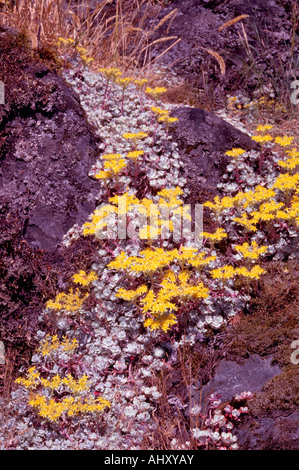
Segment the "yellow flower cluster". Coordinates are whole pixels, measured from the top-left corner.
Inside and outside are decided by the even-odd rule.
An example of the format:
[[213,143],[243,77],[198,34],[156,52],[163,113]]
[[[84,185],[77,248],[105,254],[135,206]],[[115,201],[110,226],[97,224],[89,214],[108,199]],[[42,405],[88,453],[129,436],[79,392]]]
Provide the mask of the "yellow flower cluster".
[[152,248],[147,248],[144,250],[140,251],[140,256],[128,256],[125,252],[121,252],[113,261],[108,264],[108,268],[112,269],[121,270],[126,270],[131,273],[142,273],[146,275],[151,275],[157,271],[162,269],[170,264],[175,258],[176,254],[176,250],[166,251],[162,248],[150,249]]
[[226,238],[227,238],[227,234],[224,230],[223,228],[218,228],[215,232],[215,233],[202,232],[202,237],[212,241],[218,241],[218,242]]
[[112,80],[116,80],[121,74],[121,73],[120,69],[113,67],[109,68],[101,68],[100,67],[99,72],[106,76],[108,82]]
[[279,145],[284,147],[290,145],[292,142],[294,138],[293,136],[283,136],[281,137],[279,136],[275,138],[275,143],[279,144]]
[[165,115],[161,115],[158,119],[159,122],[165,122],[167,126],[170,124],[171,124],[178,121],[180,119],[173,117],[171,117],[167,114],[163,114]]
[[99,179],[105,179],[118,175],[121,171],[123,169],[127,166],[127,162],[126,161],[122,156],[121,154],[106,154],[108,155],[103,155],[102,158],[104,161],[104,170],[100,171],[94,175],[94,178]]
[[254,220],[253,218],[248,216],[247,213],[243,213],[241,217],[237,217],[233,218],[233,221],[243,226],[246,230],[251,231],[257,231],[257,228],[254,222]]
[[[56,421],[62,416],[73,416],[82,413],[97,413],[101,411],[105,408],[111,406],[110,402],[101,397],[95,398],[88,396],[84,398],[81,394],[89,392],[90,386],[89,377],[85,374],[76,380],[70,373],[63,377],[58,374],[50,378],[42,377],[39,371],[34,366],[28,369],[26,376],[17,378],[15,382],[29,390],[29,395],[28,404],[37,410],[40,416],[47,419],[52,422]],[[53,355],[53,351],[73,351],[78,345],[77,339],[70,341],[65,336],[61,342],[55,335],[51,339],[48,334],[37,349],[44,356]],[[49,391],[51,398],[48,398]],[[71,395],[65,396],[66,393]]]
[[296,150],[296,148],[292,148],[291,150],[286,150],[286,152],[289,156],[290,157],[299,157],[299,151]]
[[211,274],[214,279],[218,279],[223,280],[230,279],[236,276],[241,276],[255,280],[258,280],[260,277],[260,275],[266,273],[264,269],[257,265],[255,265],[250,271],[245,267],[239,267],[235,268],[229,265],[227,265],[222,267],[211,270]]
[[236,158],[242,155],[246,152],[244,149],[240,148],[233,148],[230,150],[225,152],[225,155]]
[[142,273],[146,275],[151,275],[157,271],[162,272],[163,269],[167,267],[172,263],[177,263],[182,267],[187,264],[193,267],[200,267],[207,266],[210,262],[215,260],[215,256],[203,257],[207,254],[205,252],[199,253],[197,248],[182,247],[181,250],[175,249],[166,251],[162,248],[147,248],[144,250],[140,251],[139,256],[129,256],[124,252],[122,252],[112,261],[108,265],[109,269],[125,270],[131,273]]
[[142,132],[138,132],[136,133],[127,133],[123,134],[123,138],[124,138],[127,140],[132,140],[136,149],[137,143],[138,141],[143,139],[149,136],[147,135],[149,134]]
[[256,135],[251,137],[252,139],[253,140],[260,143],[268,142],[273,140],[272,136],[267,134],[268,135]]
[[[178,197],[184,192],[179,187],[172,189],[164,189],[157,193],[158,196],[161,196],[157,205],[151,199],[145,198],[140,200],[133,195],[127,193],[109,198],[110,203],[95,210],[91,217],[91,221],[86,222],[82,227],[84,236],[94,234],[107,226],[106,218],[112,213],[120,215],[128,214],[133,209],[135,209],[151,221],[151,226],[146,223],[144,227],[139,227],[139,237],[146,240],[147,239],[151,240],[156,238],[160,234],[164,227],[170,231],[173,231],[174,227],[171,217],[178,215],[186,220],[191,218],[188,209]],[[142,154],[141,151],[131,151],[131,158],[135,158]]]
[[275,182],[272,187],[273,189],[277,189],[281,191],[285,191],[294,190],[297,192],[299,191],[299,173],[297,173],[293,175],[287,173],[285,174],[281,174],[276,178]]
[[159,116],[157,117],[167,115],[169,114],[169,111],[168,110],[164,110],[158,107],[153,106],[152,108],[151,106],[151,110],[157,115],[155,116]]
[[80,284],[85,287],[86,286],[87,286],[92,282],[98,278],[97,274],[93,271],[91,271],[88,275],[84,270],[80,270],[78,274],[77,272],[73,277],[73,281],[78,284]]
[[105,227],[107,226],[107,222],[103,221],[108,215],[112,213],[116,213],[117,209],[113,205],[109,204],[106,204],[106,205],[96,209],[95,210],[91,215],[91,221],[85,222],[85,223],[82,227],[83,235],[86,236],[95,234],[96,230],[100,230]]
[[131,82],[132,84],[132,82],[134,79],[130,77],[126,77],[122,78],[118,77],[116,80],[116,83],[122,87],[124,89],[126,89]]
[[207,207],[214,211],[215,214],[218,215],[224,210],[234,207],[239,201],[240,200],[239,196],[237,197],[231,197],[227,196],[222,198],[221,200],[219,196],[214,197],[214,202],[208,201],[203,204],[204,207]]
[[147,286],[145,285],[141,285],[135,290],[129,290],[122,288],[119,289],[116,295],[117,298],[120,298],[127,301],[133,302],[137,299],[143,294],[145,294],[148,290]]
[[67,38],[59,37],[57,43],[58,46],[62,44],[62,45],[66,47],[74,43],[74,39],[70,38]]
[[46,337],[41,341],[39,346],[37,350],[40,353],[44,356],[48,356],[52,354],[55,350],[57,352],[59,351],[70,352],[77,348],[78,346],[78,342],[76,338],[74,338],[70,341],[65,335],[62,340],[63,341],[59,341],[57,334],[51,337],[50,335],[46,335]]
[[134,80],[134,84],[135,84],[141,89],[142,89],[144,85],[148,82],[148,79],[143,78],[141,79],[136,79]]
[[246,242],[241,245],[235,245],[235,249],[243,255],[243,257],[248,258],[252,260],[256,260],[260,255],[265,253],[266,251],[267,253],[268,248],[269,247],[265,246],[258,247],[256,241],[253,241],[251,245],[250,245]]
[[82,306],[85,300],[89,296],[88,292],[81,298],[79,288],[74,293],[73,289],[70,289],[69,293],[58,293],[54,301],[51,300],[46,303],[46,308],[56,310],[65,310],[71,312],[79,310]]
[[144,154],[144,151],[142,150],[135,150],[137,151],[132,151],[128,153],[126,157],[133,160],[137,160],[140,156]]
[[94,61],[94,58],[90,57],[89,57],[86,55],[87,51],[87,49],[83,47],[77,46],[76,49],[84,63],[87,64],[88,64]]
[[268,200],[276,196],[276,192],[271,188],[266,188],[260,185],[250,191],[244,192],[241,191],[236,194],[236,196],[226,196],[221,199],[217,195],[214,199],[214,202],[208,201],[203,204],[206,208],[207,207],[211,209],[218,215],[224,210],[239,206],[244,209],[263,201]]
[[154,87],[156,88],[147,87],[146,89],[146,93],[149,94],[156,100],[161,96],[161,94],[165,93],[167,90],[166,88],[162,87]]
[[294,170],[299,166],[299,152],[297,152],[298,154],[298,156],[293,156],[285,161],[282,160],[278,161],[278,163],[281,167],[286,169],[292,172]]
[[59,401],[57,401],[52,398],[49,399],[42,395],[37,394],[33,394],[28,402],[32,407],[37,409],[40,416],[52,422],[56,422],[61,416],[66,415],[71,417],[79,414],[94,413],[98,413],[111,406],[111,403],[103,398],[99,397],[95,398],[91,397],[86,398],[83,400],[76,397],[70,396],[64,398]]
[[256,130],[259,132],[263,132],[269,130],[270,130],[274,127],[273,126],[268,124],[266,125],[261,125],[257,126]]
[[144,327],[150,327],[151,330],[159,328],[166,332],[173,325],[177,322],[176,317],[173,312],[178,310],[177,302],[185,302],[192,299],[203,299],[209,297],[209,289],[204,286],[202,282],[197,285],[193,285],[189,283],[190,273],[186,271],[183,271],[176,276],[171,270],[168,270],[161,281],[160,290],[155,294],[152,288],[141,301],[143,313],[150,316],[144,321]]
[[299,227],[299,198],[296,196],[294,196],[291,201],[290,206],[283,211],[284,210],[278,210],[275,216],[279,219],[286,220],[295,222]]
[[79,379],[75,379],[69,374],[65,377],[60,377],[58,373],[50,379],[46,379],[40,376],[40,374],[34,366],[28,370],[27,374],[27,378],[21,378],[16,379],[16,383],[22,385],[30,390],[34,390],[42,386],[42,387],[51,389],[52,391],[57,390],[61,387],[67,388],[70,391],[76,393],[80,393],[89,389],[88,379],[88,375],[84,375]]
[[41,384],[43,386],[46,388],[50,388],[53,390],[58,388],[64,386],[70,390],[71,392],[78,393],[82,392],[89,389],[88,380],[88,376],[84,375],[80,378],[76,380],[68,373],[66,377],[62,378],[57,374],[52,379],[48,380],[49,379],[40,378]]
[[[117,297],[137,304],[137,299],[144,315],[148,317],[144,322],[144,325],[153,329],[157,328],[167,331],[171,326],[177,322],[174,312],[178,310],[179,306],[188,300],[195,299],[203,299],[209,296],[209,289],[204,286],[202,282],[195,284],[192,278],[192,268],[201,269],[217,258],[214,256],[209,256],[204,252],[199,253],[197,248],[180,247],[182,249],[165,250],[162,248],[149,248],[141,251],[138,256],[127,256],[126,252],[121,252],[119,256],[108,265],[109,269],[123,270],[133,274],[143,274],[151,279],[152,286],[149,291],[146,284],[140,285],[138,289],[134,290],[118,289]],[[181,269],[177,274],[171,269],[171,265],[176,265]],[[155,286],[159,286],[158,291]]]

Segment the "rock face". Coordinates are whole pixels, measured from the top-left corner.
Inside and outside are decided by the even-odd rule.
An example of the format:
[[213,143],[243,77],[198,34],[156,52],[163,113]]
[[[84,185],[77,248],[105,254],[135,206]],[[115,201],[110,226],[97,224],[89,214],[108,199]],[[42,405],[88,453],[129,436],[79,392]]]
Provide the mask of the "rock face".
[[11,30],[0,28],[0,79],[5,85],[5,103],[0,105],[0,287],[0,337],[6,345],[9,358],[11,346],[13,353],[25,360],[24,344],[32,346],[31,339],[37,327],[37,319],[45,300],[56,295],[57,290],[65,288],[65,281],[71,273],[70,262],[89,263],[92,250],[85,247],[71,249],[66,253],[61,243],[63,235],[75,224],[83,224],[96,205],[98,183],[88,177],[88,173],[97,155],[96,139],[87,123],[83,112],[75,96],[62,79],[47,65],[38,58],[34,58],[24,36]]
[[223,359],[218,365],[214,377],[201,390],[202,396],[209,395],[215,391],[221,395],[223,401],[230,401],[236,394],[240,394],[244,391],[250,391],[253,393],[260,391],[267,381],[281,372],[280,366],[271,364],[272,360],[272,357],[262,358],[258,355],[254,355],[246,360],[245,360],[243,364],[239,364],[236,362]]
[[76,223],[83,223],[96,206],[97,183],[88,177],[88,172],[96,157],[96,147],[94,137],[85,120],[81,107],[72,93],[63,80],[42,63],[32,60],[24,44],[20,46],[21,38],[12,32],[1,31],[0,63],[0,78],[5,84],[5,104],[0,106],[0,194],[2,203],[8,200],[10,211],[19,211],[19,217],[24,218],[24,236],[31,246],[43,249],[54,249],[61,241],[63,235]]
[[[292,38],[292,9],[295,3],[291,0],[280,1],[274,0],[269,1],[259,0],[252,2],[245,0],[176,0],[165,7],[160,14],[160,18],[164,17],[172,11],[178,9],[175,18],[169,26],[167,22],[157,31],[157,37],[174,36],[181,39],[178,43],[161,56],[158,62],[174,70],[179,75],[189,80],[192,85],[203,93],[210,106],[224,103],[226,93],[234,94],[241,93],[251,95],[263,82],[267,87],[271,85],[276,96],[281,97],[282,92],[288,92],[289,80],[286,76],[287,71],[292,70],[294,75],[296,66],[294,62],[295,57],[290,54]],[[244,29],[239,21],[234,25],[222,28],[225,23],[242,15],[249,15],[243,19]],[[151,57],[158,57],[166,48],[163,43],[157,43]],[[223,60],[225,65],[225,74],[218,57],[210,52],[218,54]],[[279,62],[276,58],[279,49]],[[172,43],[168,42],[167,47]]]
[[257,144],[247,135],[243,133],[216,115],[203,109],[195,108],[181,107],[173,112],[172,116],[177,117],[179,120],[173,131],[175,141],[178,142],[184,166],[184,176],[186,177],[191,193],[192,202],[203,202],[209,199],[213,199],[218,193],[217,186],[226,170],[227,165],[230,163],[230,158],[225,155],[225,151],[229,150],[234,147],[240,147],[246,150],[251,150],[257,148]]

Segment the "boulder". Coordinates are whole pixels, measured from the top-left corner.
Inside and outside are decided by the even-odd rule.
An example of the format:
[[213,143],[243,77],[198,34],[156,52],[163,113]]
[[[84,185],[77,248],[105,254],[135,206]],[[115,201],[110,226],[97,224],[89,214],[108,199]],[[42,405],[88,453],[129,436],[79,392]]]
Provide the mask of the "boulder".
[[184,164],[183,169],[184,175],[187,180],[187,184],[191,192],[191,199],[190,203],[197,202],[202,203],[209,199],[213,199],[219,193],[217,186],[231,159],[225,155],[226,151],[234,147],[240,147],[246,150],[250,150],[257,148],[257,144],[246,134],[240,131],[227,122],[213,113],[199,108],[180,107],[171,113],[171,116],[176,117],[180,120],[173,129],[173,137],[178,144],[182,159]]
[[1,39],[0,54],[0,78],[5,84],[5,103],[0,106],[0,196],[2,201],[9,201],[9,211],[17,211],[24,224],[24,237],[31,246],[41,249],[56,249],[64,234],[75,224],[83,223],[96,206],[98,183],[88,177],[88,173],[97,156],[96,140],[85,119],[84,114],[74,94],[68,87],[60,76],[40,61],[33,59],[23,36],[12,31],[1,29],[0,34]]

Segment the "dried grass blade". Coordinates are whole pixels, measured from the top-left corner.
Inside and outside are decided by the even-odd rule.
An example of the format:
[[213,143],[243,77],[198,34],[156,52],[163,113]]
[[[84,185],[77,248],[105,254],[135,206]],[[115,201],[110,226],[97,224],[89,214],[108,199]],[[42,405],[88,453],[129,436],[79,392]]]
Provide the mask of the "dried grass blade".
[[241,15],[240,15],[231,20],[230,20],[222,25],[222,26],[218,28],[218,31],[222,31],[223,29],[231,26],[244,19],[249,17],[249,15],[245,14]]

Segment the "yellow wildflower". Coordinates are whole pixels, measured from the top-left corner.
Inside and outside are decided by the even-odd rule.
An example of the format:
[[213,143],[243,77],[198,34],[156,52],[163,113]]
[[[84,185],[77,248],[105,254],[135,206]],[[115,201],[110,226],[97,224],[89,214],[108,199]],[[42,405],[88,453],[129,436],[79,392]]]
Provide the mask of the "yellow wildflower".
[[239,194],[233,197],[226,196],[224,197],[220,200],[219,196],[214,197],[214,203],[210,201],[204,202],[203,206],[207,207],[213,210],[217,215],[223,210],[234,207],[239,200],[240,200],[240,196]]
[[[127,164],[126,160],[122,158],[122,159],[113,160],[109,160],[105,161],[104,166],[104,171],[106,172],[113,173],[114,175],[118,174],[121,170],[127,166]],[[94,176],[97,177],[97,175]]]
[[225,152],[225,155],[233,157],[238,157],[240,156],[246,152],[244,149],[240,148],[233,148],[230,150]]
[[152,108],[151,106],[151,110],[158,116],[164,115],[168,115],[169,113],[169,111],[168,110],[164,110],[158,107],[153,106]]
[[220,241],[225,238],[227,238],[227,235],[223,228],[218,228],[215,233],[202,232],[203,239],[204,238],[206,238],[213,241]]
[[215,279],[230,279],[235,276],[236,272],[235,268],[233,266],[227,265],[222,267],[211,270],[211,274],[214,280]]
[[81,284],[83,286],[87,286],[92,282],[98,278],[96,273],[93,271],[91,271],[87,276],[87,274],[84,270],[80,270],[80,272],[74,275],[73,278],[74,282],[77,283]]
[[147,137],[148,135],[148,134],[143,132],[139,132],[137,133],[127,133],[123,134],[123,138],[128,139],[126,140],[131,140],[135,141],[143,139]]
[[276,178],[275,182],[272,187],[274,189],[278,189],[282,191],[286,191],[296,189],[298,188],[299,178],[299,173],[297,173],[293,175],[287,174],[281,174]]
[[157,99],[161,94],[166,92],[167,90],[166,88],[162,87],[154,87],[156,88],[147,87],[146,92],[146,93],[151,94],[154,99]]
[[95,177],[93,178],[100,179],[104,179],[104,180],[112,177],[112,172],[101,170],[93,176]]
[[111,204],[107,204],[97,209],[96,209],[92,215],[92,219],[91,222],[86,222],[83,226],[83,235],[85,236],[93,234],[95,234],[96,230],[100,230],[105,227],[107,226],[107,222],[104,221],[105,217],[112,213],[116,213],[117,209],[112,205]]
[[137,151],[132,151],[127,154],[127,158],[134,160],[138,159],[140,156],[144,154],[144,151],[142,150],[135,150]]
[[160,316],[157,318],[148,318],[144,321],[144,325],[145,327],[149,327],[152,331],[156,329],[162,329],[162,331],[167,332],[170,328],[172,326],[177,323],[177,320],[174,314],[168,313],[170,314],[165,314]]
[[257,126],[256,130],[259,132],[263,132],[267,130],[270,130],[274,127],[271,125],[260,125],[258,126]]
[[264,253],[268,250],[268,246],[264,246],[258,247],[256,241],[253,241],[251,245],[250,245],[246,242],[241,245],[236,245],[234,248],[239,252],[246,258],[250,258],[252,260],[256,260],[260,255]]
[[136,79],[134,80],[134,84],[135,84],[140,88],[142,88],[148,81],[149,80],[144,78],[142,79]]
[[80,55],[84,55],[87,51],[87,49],[79,46],[77,46],[76,49],[79,53]]
[[116,83],[120,85],[122,88],[126,89],[128,86],[133,80],[134,79],[129,77],[123,78],[119,78],[119,76],[116,80]]
[[100,68],[99,71],[107,77],[108,81],[113,80],[117,80],[115,79],[121,75],[121,71],[117,68],[113,67],[111,68]]
[[298,151],[294,148],[290,149],[292,150],[286,150],[286,153],[291,157],[299,157],[299,151]]
[[180,119],[177,118],[168,116],[168,114],[165,114],[161,116],[158,119],[159,122],[164,122],[168,125],[172,123],[176,122]]
[[39,385],[40,381],[40,374],[39,374],[34,365],[34,367],[29,368],[27,372],[27,378],[23,378],[21,377],[17,378],[15,382],[24,386],[25,387],[30,389],[30,388],[34,389],[35,388]]
[[266,272],[264,269],[257,265],[250,270],[244,267],[238,268],[236,270],[236,274],[241,275],[239,276],[247,277],[254,280],[258,280],[262,274],[265,274]]
[[272,136],[268,135],[256,135],[251,137],[252,139],[253,140],[260,143],[267,142],[268,142],[272,140],[273,140]]
[[280,137],[280,136],[275,138],[275,143],[276,143],[282,146],[287,146],[291,144],[294,138],[293,136],[286,136]]
[[135,300],[143,294],[147,293],[148,289],[146,285],[141,285],[135,290],[128,290],[121,288],[118,291],[116,295],[116,297],[120,298],[124,300],[130,301],[134,301]]
[[276,196],[276,195],[275,191],[271,188],[266,188],[260,185],[255,187],[253,191],[250,191],[243,193],[242,198],[246,200],[243,203],[243,207],[246,208],[253,204],[259,203],[260,202],[271,198]]
[[294,170],[299,164],[299,152],[297,152],[298,154],[298,156],[294,156],[290,158],[285,161],[280,160],[278,163],[282,168],[286,168],[288,170]]
[[76,311],[81,308],[83,303],[89,295],[87,292],[83,297],[80,297],[80,292],[78,288],[74,293],[72,288],[68,294],[64,293],[59,293],[54,301],[51,300],[46,303],[46,308],[56,310]]
[[238,223],[248,230],[251,231],[257,231],[257,226],[256,228],[255,222],[253,218],[249,219],[247,213],[243,213],[241,217],[237,217],[233,218],[233,221]]

